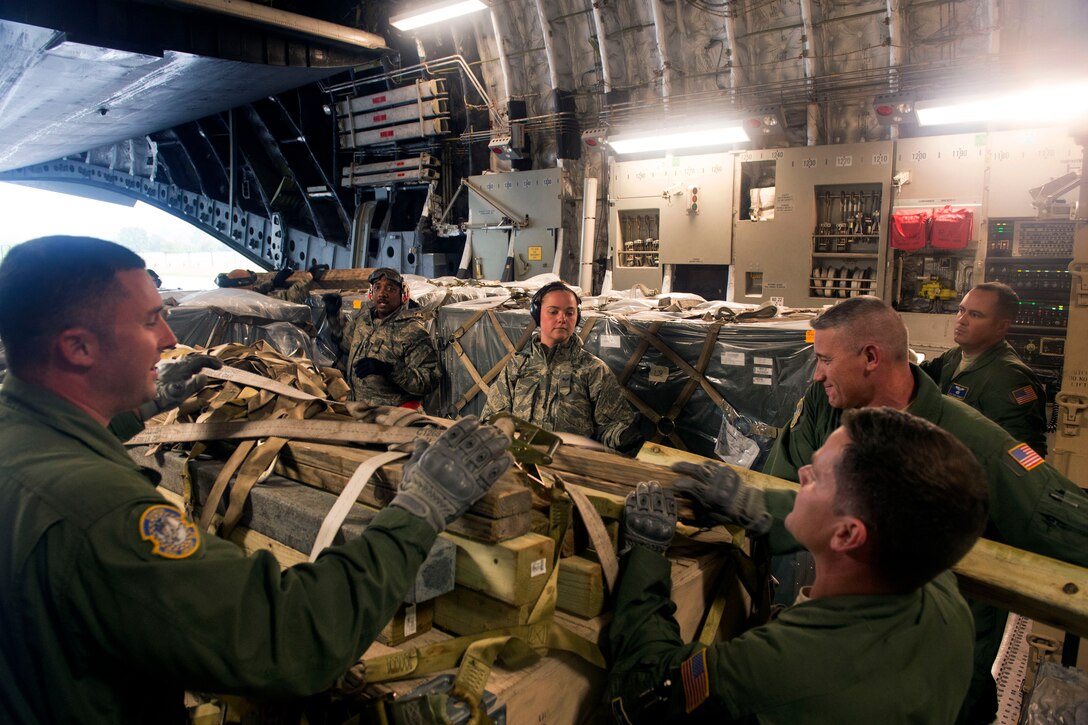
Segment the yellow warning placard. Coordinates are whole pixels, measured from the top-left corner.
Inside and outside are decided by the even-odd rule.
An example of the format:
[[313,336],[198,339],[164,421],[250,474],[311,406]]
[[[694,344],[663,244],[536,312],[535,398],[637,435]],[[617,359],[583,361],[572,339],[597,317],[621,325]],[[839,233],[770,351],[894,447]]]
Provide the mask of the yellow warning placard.
[[528,261],[541,261],[543,257],[542,254],[543,250],[543,246],[529,246],[527,252],[528,250]]

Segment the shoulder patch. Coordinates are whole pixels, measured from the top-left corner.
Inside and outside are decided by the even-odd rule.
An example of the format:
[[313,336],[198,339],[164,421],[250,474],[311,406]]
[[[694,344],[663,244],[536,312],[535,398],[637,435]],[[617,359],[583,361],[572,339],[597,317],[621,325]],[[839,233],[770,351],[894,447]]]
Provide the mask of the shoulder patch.
[[157,504],[147,508],[141,516],[139,522],[139,530],[141,538],[152,543],[152,554],[169,559],[181,559],[189,557],[199,548],[200,538],[197,526],[179,509],[171,505]]
[[709,679],[706,660],[706,648],[702,648],[681,664],[681,670],[685,700],[685,713],[689,714],[708,699],[710,693],[709,686]]
[[1025,443],[1021,443],[1008,451],[1008,454],[1022,467],[1026,470],[1030,470],[1044,463],[1044,459],[1029,446]]
[[1019,405],[1024,405],[1038,400],[1038,397],[1034,389],[1030,384],[1025,386],[1011,391],[1012,401]]
[[965,399],[969,390],[968,387],[954,382],[950,387],[947,393],[948,396],[961,400]]
[[792,419],[790,423],[790,429],[794,428],[803,414],[804,410],[804,397],[801,397],[798,401],[795,407],[795,411]]

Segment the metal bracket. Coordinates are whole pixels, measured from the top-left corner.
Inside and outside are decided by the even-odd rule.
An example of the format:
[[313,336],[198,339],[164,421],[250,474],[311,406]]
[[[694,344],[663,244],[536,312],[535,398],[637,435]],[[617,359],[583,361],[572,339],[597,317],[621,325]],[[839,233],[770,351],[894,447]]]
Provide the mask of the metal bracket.
[[1079,435],[1083,413],[1088,407],[1088,397],[1081,395],[1065,392],[1059,392],[1055,397],[1055,401],[1060,411],[1059,424],[1059,430],[1062,435],[1073,437]]
[[487,417],[483,422],[497,426],[511,438],[510,452],[519,463],[537,465],[550,465],[555,453],[562,442],[561,438],[554,433],[515,417],[509,413],[499,412]]
[[1075,306],[1080,307],[1088,307],[1088,264],[1079,263],[1072,263],[1069,268],[1073,283],[1072,292],[1072,301]]

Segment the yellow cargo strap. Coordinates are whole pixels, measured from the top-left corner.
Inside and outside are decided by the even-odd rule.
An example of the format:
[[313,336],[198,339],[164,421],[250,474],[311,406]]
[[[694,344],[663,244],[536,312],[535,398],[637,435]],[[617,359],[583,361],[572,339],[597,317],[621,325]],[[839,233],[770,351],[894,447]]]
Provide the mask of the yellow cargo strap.
[[565,493],[553,487],[550,521],[551,534],[557,542],[554,551],[551,574],[529,615],[527,624],[497,629],[457,638],[436,644],[363,660],[361,678],[367,685],[426,675],[455,667],[459,667],[450,695],[464,699],[471,709],[470,725],[488,725],[490,721],[480,704],[493,663],[498,660],[511,669],[516,669],[532,663],[549,650],[559,650],[573,653],[597,667],[606,668],[606,662],[596,644],[565,629],[554,621],[561,544],[570,521],[570,501]]

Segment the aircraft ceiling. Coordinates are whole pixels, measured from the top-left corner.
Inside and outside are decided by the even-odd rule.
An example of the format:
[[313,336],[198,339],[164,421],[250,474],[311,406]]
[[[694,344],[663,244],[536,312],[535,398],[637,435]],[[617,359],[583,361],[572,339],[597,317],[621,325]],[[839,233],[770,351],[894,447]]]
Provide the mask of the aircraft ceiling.
[[[491,135],[508,130],[512,116],[528,132],[533,168],[595,164],[569,145],[570,137],[597,126],[618,130],[773,112],[784,122],[785,133],[767,140],[774,145],[852,142],[918,134],[914,127],[883,127],[872,112],[875,94],[905,94],[926,98],[1071,76],[1085,69],[1088,4],[1080,0],[592,0],[491,0],[489,10],[405,35],[387,24],[406,4],[343,1],[250,3],[242,0],[38,0],[0,0],[0,178],[19,181],[118,184],[121,177],[145,181],[133,193],[157,196],[164,207],[168,196],[191,193],[194,205],[227,203],[299,235],[300,257],[345,263],[357,203],[369,192],[339,186],[340,171],[349,161],[371,162],[428,152],[441,161],[443,199],[451,198],[459,176],[512,166],[487,151]],[[403,144],[341,150],[337,142],[336,101],[441,77],[448,93],[448,133]],[[175,209],[270,266],[287,250],[247,241],[193,214]]]

